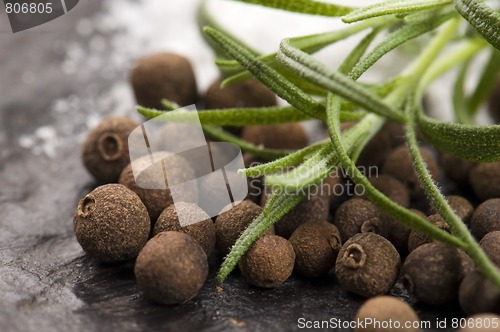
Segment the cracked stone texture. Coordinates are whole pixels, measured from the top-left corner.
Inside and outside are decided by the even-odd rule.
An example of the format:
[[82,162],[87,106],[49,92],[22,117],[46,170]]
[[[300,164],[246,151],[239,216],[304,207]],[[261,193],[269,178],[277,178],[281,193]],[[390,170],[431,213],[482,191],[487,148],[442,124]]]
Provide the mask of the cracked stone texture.
[[[86,257],[76,241],[72,228],[72,216],[78,200],[95,185],[80,163],[80,145],[86,131],[100,118],[115,111],[120,106],[109,101],[110,93],[131,99],[125,84],[125,73],[102,77],[82,67],[68,74],[61,68],[71,40],[85,44],[85,37],[76,35],[74,21],[99,11],[98,1],[89,1],[88,5],[78,7],[69,14],[74,19],[61,19],[50,23],[49,32],[30,31],[14,35],[6,32],[0,32],[0,166],[0,328],[3,332],[50,331],[142,331],[146,330],[171,331],[283,331],[298,330],[297,320],[301,317],[311,320],[327,320],[333,317],[344,320],[352,318],[364,299],[346,293],[330,278],[314,281],[293,277],[282,286],[273,290],[263,290],[248,286],[236,271],[223,286],[224,290],[218,294],[214,277],[221,257],[212,257],[209,278],[198,297],[185,305],[168,307],[156,305],[143,298],[134,281],[132,263],[119,265],[102,265]],[[458,317],[462,314],[458,307],[434,308],[415,304],[421,319],[431,320]],[[398,285],[393,294],[408,297]]]

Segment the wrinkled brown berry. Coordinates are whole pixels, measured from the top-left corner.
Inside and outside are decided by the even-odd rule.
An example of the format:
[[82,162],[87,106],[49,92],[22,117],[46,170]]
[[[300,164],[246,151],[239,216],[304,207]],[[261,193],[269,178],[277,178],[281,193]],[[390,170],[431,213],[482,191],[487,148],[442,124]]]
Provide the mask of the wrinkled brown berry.
[[[392,151],[385,161],[382,169],[382,173],[391,175],[406,185],[409,190],[411,198],[418,199],[425,197],[424,191],[420,184],[412,164],[408,148],[406,146],[402,146]],[[437,180],[439,176],[439,168],[435,158],[429,150],[421,148],[420,153],[430,172],[434,180]]]
[[293,247],[296,255],[295,266],[295,271],[301,275],[308,277],[318,277],[326,273],[335,266],[336,259],[341,246],[340,234],[337,228],[332,224],[326,221],[309,221],[299,226],[293,233],[289,240]]
[[483,201],[488,199],[495,198],[500,198],[500,161],[495,163],[485,163],[479,164],[472,168],[469,174],[469,180],[474,192],[479,199]]
[[472,168],[476,165],[476,163],[462,159],[446,153],[441,152],[441,164],[444,171],[449,178],[454,181],[461,186],[466,186],[469,184],[468,179],[469,173]]
[[381,166],[393,149],[405,143],[405,135],[403,126],[399,123],[393,122],[387,122],[381,129],[369,142],[363,150],[358,159],[357,164],[365,167],[374,166]]
[[[465,198],[461,196],[454,195],[450,195],[446,197],[446,198],[450,206],[455,212],[460,219],[466,224],[470,224],[471,217],[474,211],[474,207],[470,201]],[[438,213],[436,209],[432,207],[430,210],[430,214],[434,214]]]
[[[221,88],[222,79],[217,79],[209,87],[204,97],[205,107],[207,109],[222,109],[231,108],[254,107],[264,107],[275,106],[277,103],[276,95],[267,87],[258,81],[254,80],[249,80],[241,82],[237,82],[223,88]],[[227,129],[236,134],[240,134],[242,129],[239,127],[230,127]]]
[[[216,246],[219,252],[224,256],[228,254],[231,248],[242,233],[258,215],[262,212],[262,208],[249,200],[245,200],[228,210],[222,213],[218,216],[215,223],[216,231]],[[272,227],[264,234],[274,234],[274,227]]]
[[[297,228],[302,224],[309,221],[314,221],[327,220],[329,207],[329,196],[318,191],[318,193],[314,193],[312,192],[301,201],[291,210],[287,213],[274,225],[276,234],[285,238],[288,239]],[[261,205],[265,204],[269,195],[269,193],[265,191],[262,196]]]
[[[376,321],[381,325],[369,324],[363,325],[361,324],[352,331],[357,332],[419,332],[418,323],[420,321],[418,316],[411,306],[402,300],[392,296],[377,296],[366,301],[359,309],[354,319],[363,322],[372,321]],[[399,328],[394,327],[399,322]],[[392,325],[393,328],[385,328]],[[406,328],[406,326],[416,326],[414,327],[410,327]],[[387,325],[384,324],[386,321]]]
[[371,232],[383,236],[387,236],[388,232],[388,228],[383,219],[382,214],[374,204],[367,200],[359,198],[353,198],[340,205],[335,214],[334,223],[338,228],[343,242],[344,242],[358,233],[362,233]]
[[240,260],[239,265],[240,270],[247,282],[255,286],[266,288],[274,288],[279,286],[289,278],[293,270],[295,259],[295,254],[292,245],[284,238],[274,235],[265,235],[257,240]]
[[[151,166],[151,156],[147,155],[135,160],[124,169],[121,174],[119,179],[119,183],[126,186],[133,191],[139,196],[146,207],[150,216],[153,226],[157,219],[164,209],[173,203],[170,189],[150,189],[153,188],[160,188],[159,185],[164,188],[166,183],[163,171],[163,163],[157,163]],[[170,176],[180,182],[188,181],[194,178],[194,173],[187,162],[182,157],[166,152],[156,152],[151,155],[155,161],[164,158],[168,158],[168,171]],[[182,194],[187,196],[192,199],[198,195],[198,189],[194,183],[189,189],[185,188]],[[137,182],[134,177],[133,168],[138,175]]]
[[482,314],[478,314],[468,317],[464,323],[464,327],[457,330],[456,332],[497,332],[500,326],[500,316],[495,314],[489,313]]
[[490,199],[484,202],[477,207],[473,214],[471,221],[471,230],[473,235],[479,240],[483,238],[487,233],[494,231],[500,231],[500,198],[496,198],[494,199]]
[[289,124],[284,124],[261,126],[249,126],[244,128],[242,132],[242,138],[247,141],[256,145],[261,145],[267,148],[276,149],[300,149],[306,147],[308,144],[308,138],[301,124],[297,123],[287,123]]
[[[391,243],[395,246],[398,251],[402,256],[406,256],[408,252],[408,247],[409,239],[412,229],[405,225],[399,221],[392,218],[384,214],[384,219],[388,227],[388,238]],[[414,209],[409,210],[423,218],[426,218],[426,215],[422,212],[418,210]]]
[[150,220],[144,205],[136,194],[124,186],[117,184],[106,184],[95,189],[79,202],[73,221],[75,235],[83,250],[91,257],[104,262],[124,261],[135,258],[146,243],[150,233]]
[[372,185],[379,191],[396,203],[404,207],[408,207],[410,204],[410,199],[408,190],[402,182],[392,176],[383,174],[376,177],[372,177],[369,179]]
[[[208,214],[193,203],[177,202],[178,203],[172,204],[161,213],[155,225],[153,233],[155,235],[161,232],[170,231],[180,231],[189,235],[198,242],[208,257],[214,248],[216,240],[215,226]],[[181,225],[179,220],[178,213],[182,214],[189,220],[199,220],[199,222],[187,225]]]
[[132,85],[137,103],[141,106],[158,109],[163,109],[161,100],[166,98],[173,101],[182,106],[195,104],[197,99],[197,88],[196,81],[193,69],[188,59],[182,56],[171,53],[157,53],[139,59],[136,65],[132,70],[130,74],[130,81]]
[[421,246],[412,251],[406,259],[403,265],[402,276],[403,284],[416,299],[422,302],[434,305],[440,305],[445,304],[457,298],[459,285],[463,278],[462,258],[458,249],[439,242],[432,242]]
[[[417,230],[412,230],[408,239],[408,251],[411,252],[422,245],[435,241],[430,236],[425,233]],[[438,214],[435,214],[428,217],[427,216],[427,220],[439,228],[447,232],[450,232],[450,227],[442,217]]]
[[149,299],[162,304],[177,304],[186,302],[195,297],[205,282],[208,274],[208,264],[206,255],[203,250],[193,238],[186,234],[181,232],[174,232],[173,231],[160,233],[151,239],[144,247],[137,258],[134,271],[137,283],[139,287]]
[[500,231],[494,231],[486,234],[480,241],[480,245],[484,251],[489,257],[493,262],[495,264],[500,268]]
[[83,164],[89,172],[99,183],[108,183],[117,182],[122,171],[130,161],[128,146],[128,137],[133,130],[140,125],[135,121],[125,117],[110,117],[105,119],[95,128],[89,133],[83,145],[82,154]]
[[342,246],[336,261],[335,270],[339,283],[349,291],[362,296],[371,297],[388,293],[394,285],[398,277],[401,264],[399,254],[392,244],[384,238],[374,233],[361,233],[355,235]]
[[462,309],[468,315],[491,312],[492,313],[500,313],[500,291],[491,281],[478,271],[472,271],[465,276],[460,285],[459,294],[459,302]]
[[267,87],[258,81],[250,80],[234,83],[224,88],[221,88],[222,79],[218,79],[211,84],[206,93],[204,99],[206,109],[243,108],[241,107],[258,107],[275,106],[277,103],[276,95]]

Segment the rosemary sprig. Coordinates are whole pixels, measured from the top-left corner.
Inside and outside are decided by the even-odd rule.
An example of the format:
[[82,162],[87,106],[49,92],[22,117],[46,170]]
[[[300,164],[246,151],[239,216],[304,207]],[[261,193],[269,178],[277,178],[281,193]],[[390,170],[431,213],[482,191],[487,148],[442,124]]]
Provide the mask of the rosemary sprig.
[[[467,251],[484,274],[500,289],[500,274],[450,207],[431,177],[419,153],[415,132],[417,127],[432,145],[443,151],[465,159],[482,162],[500,161],[500,126],[474,126],[474,116],[490,89],[500,68],[499,56],[500,16],[481,0],[406,0],[384,1],[372,6],[355,9],[309,0],[292,1],[236,0],[306,14],[341,16],[344,22],[357,22],[342,29],[313,35],[284,39],[277,52],[261,55],[222,29],[206,10],[200,12],[200,23],[213,26],[204,28],[205,35],[220,57],[217,62],[226,78],[222,86],[255,76],[292,106],[257,109],[213,110],[199,113],[203,127],[214,136],[237,144],[245,150],[275,160],[239,172],[248,176],[266,176],[266,182],[276,188],[264,208],[264,212],[246,229],[222,264],[218,279],[221,283],[236,265],[239,259],[258,237],[301,201],[309,188],[318,184],[337,167],[342,167],[353,181],[364,186],[370,199],[385,213],[408,226],[422,231],[439,240]],[[355,166],[355,160],[366,144],[380,129],[387,120],[394,120],[404,124],[413,164],[420,181],[431,202],[451,227],[452,235],[441,230],[424,219],[395,203],[374,188],[369,181]],[[255,146],[223,131],[217,126],[230,125],[260,125],[300,121],[313,118],[327,123],[330,139],[295,152],[265,149]],[[457,66],[463,66],[455,86],[455,111],[459,123],[449,123],[430,118],[419,111],[418,106],[425,91],[435,79]],[[358,81],[362,74],[388,53],[424,34],[436,34],[413,63],[398,75],[378,84],[369,84]],[[312,54],[339,41],[366,30],[370,31],[335,70],[317,60]],[[463,94],[463,86],[467,73],[467,63],[485,48],[492,53],[477,87],[468,97]],[[465,23],[464,18],[479,34],[462,34],[458,28]],[[340,122],[350,120],[357,120],[356,125],[344,132],[340,132]],[[143,116],[154,117],[164,112],[139,108]],[[369,51],[369,46],[385,31],[389,32],[381,42]],[[278,172],[296,165],[295,170],[284,173]],[[185,116],[172,113],[171,117],[180,120]],[[174,104],[166,102],[167,109],[173,109]]]

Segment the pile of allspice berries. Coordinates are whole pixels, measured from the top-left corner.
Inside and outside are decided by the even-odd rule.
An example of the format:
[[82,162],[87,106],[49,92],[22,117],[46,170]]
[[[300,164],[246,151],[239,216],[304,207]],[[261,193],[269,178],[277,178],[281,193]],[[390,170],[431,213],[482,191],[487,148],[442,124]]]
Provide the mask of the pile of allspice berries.
[[[264,288],[280,287],[293,273],[306,278],[332,277],[346,290],[370,299],[360,308],[356,318],[371,318],[404,322],[419,320],[412,307],[399,298],[388,295],[399,280],[416,300],[431,305],[446,305],[458,300],[466,315],[476,317],[496,317],[500,312],[500,291],[478,271],[466,253],[453,247],[434,241],[424,234],[410,229],[383,213],[362,195],[339,195],[326,190],[308,196],[256,241],[239,262],[240,274],[252,285]],[[180,304],[193,299],[205,283],[209,267],[207,257],[216,251],[222,256],[226,256],[239,236],[260,212],[269,194],[261,178],[250,178],[248,198],[212,219],[195,204],[174,202],[169,189],[143,189],[135,183],[128,148],[128,135],[141,124],[127,117],[108,117],[89,133],[83,145],[83,164],[100,185],[79,201],[74,217],[74,230],[77,239],[88,256],[103,262],[135,261],[135,275],[138,286],[149,299],[162,304]],[[162,99],[167,98],[183,106],[195,104],[202,109],[220,109],[238,107],[261,107],[277,105],[277,98],[268,88],[254,80],[237,83],[221,90],[218,78],[199,99],[196,80],[191,64],[185,57],[170,53],[158,53],[141,58],[130,73],[130,80],[138,105],[162,110]],[[494,262],[500,267],[500,163],[476,164],[436,151],[424,144],[420,150],[435,181],[449,180],[452,195],[446,196],[450,204]],[[380,171],[369,179],[375,187],[398,204],[414,211],[444,230],[449,231],[448,225],[427,203],[412,166],[401,125],[389,122],[368,144],[358,159],[358,166],[375,167]],[[288,124],[226,129],[253,144],[276,149],[300,149],[311,143],[301,123]],[[491,97],[490,109],[494,120],[500,121],[500,85]],[[337,172],[323,182],[324,187],[347,186],[351,181]],[[198,217],[202,222],[182,227],[177,217],[180,212]],[[244,159],[247,167],[265,161],[245,152]],[[189,171],[179,166],[179,175]],[[139,158],[132,163],[145,162]]]

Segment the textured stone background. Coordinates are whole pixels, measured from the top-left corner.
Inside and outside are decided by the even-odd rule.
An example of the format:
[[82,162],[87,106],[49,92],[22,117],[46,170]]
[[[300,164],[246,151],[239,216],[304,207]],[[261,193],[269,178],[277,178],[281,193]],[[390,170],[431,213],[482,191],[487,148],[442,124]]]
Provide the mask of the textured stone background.
[[[8,32],[0,32],[0,311],[0,332],[38,331],[108,331],[112,330],[135,331],[147,330],[168,331],[218,331],[222,330],[275,331],[297,330],[297,318],[326,320],[332,317],[350,320],[363,299],[345,293],[330,279],[311,281],[293,278],[280,288],[273,290],[261,290],[248,286],[236,272],[225,283],[223,293],[217,293],[214,278],[220,258],[212,258],[210,278],[198,297],[186,305],[169,307],[157,306],[143,299],[134,282],[132,265],[102,265],[86,258],[72,233],[72,216],[78,200],[95,185],[80,164],[80,143],[85,132],[107,113],[134,114],[128,105],[131,93],[125,85],[115,85],[117,79],[124,81],[125,74],[106,67],[114,49],[109,49],[114,33],[111,29],[100,33],[98,40],[87,33],[93,21],[74,24],[80,19],[97,15],[100,10],[99,1],[89,1],[66,16],[39,29],[14,35]],[[416,305],[422,319],[451,318],[461,315],[457,307],[439,309]],[[81,55],[86,46],[90,51]]]

